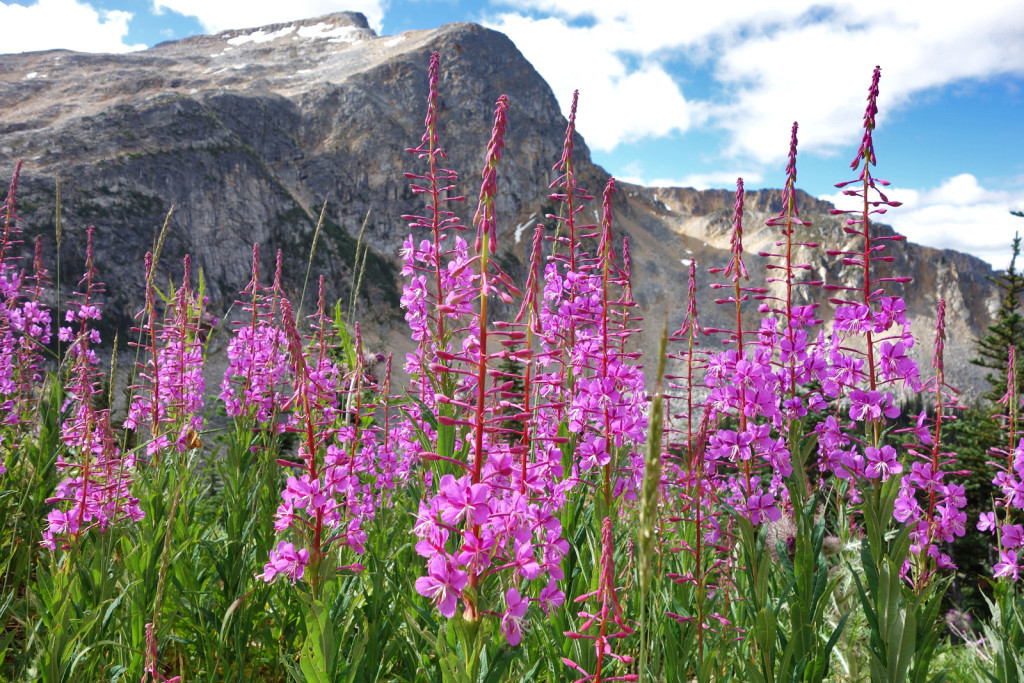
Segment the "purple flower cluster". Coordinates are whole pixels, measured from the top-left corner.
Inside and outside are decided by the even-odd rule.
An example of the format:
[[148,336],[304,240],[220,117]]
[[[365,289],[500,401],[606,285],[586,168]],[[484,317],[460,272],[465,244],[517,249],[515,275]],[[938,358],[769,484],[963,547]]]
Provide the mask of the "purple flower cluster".
[[[3,222],[3,233],[0,239],[0,405],[4,416],[1,424],[11,427],[21,425],[24,417],[37,402],[39,395],[41,353],[42,347],[50,342],[51,330],[51,315],[40,299],[48,275],[41,259],[41,240],[36,240],[32,274],[27,276],[20,256],[16,253],[21,242],[18,237],[21,232],[17,214],[17,191],[21,167],[20,159],[14,172],[6,198],[0,210]],[[16,430],[4,429],[0,440],[17,439]],[[0,476],[7,471],[0,458]]]
[[281,256],[279,251],[273,286],[266,288],[260,282],[258,245],[253,245],[252,279],[241,295],[246,299],[240,302],[248,319],[238,323],[227,349],[229,365],[222,380],[220,398],[224,402],[227,414],[233,417],[252,416],[260,425],[268,425],[277,417],[284,399],[284,388],[288,380],[287,344],[283,328],[278,320],[282,295],[280,282]]
[[[565,439],[537,432],[546,428],[536,415],[552,407],[537,395],[539,383],[533,379],[534,360],[530,340],[539,331],[538,304],[541,235],[535,235],[531,273],[518,317],[512,322],[492,321],[487,309],[491,297],[508,304],[521,294],[495,261],[497,166],[503,151],[508,103],[503,95],[496,104],[494,126],[486,155],[476,216],[477,236],[473,246],[451,230],[463,230],[454,214],[443,207],[462,198],[452,196],[456,173],[435,167],[441,156],[435,129],[437,54],[431,58],[427,126],[422,147],[412,150],[432,164],[424,175],[406,174],[414,182],[413,191],[428,196],[427,216],[409,216],[411,228],[429,233],[424,240],[410,236],[403,249],[405,284],[402,301],[417,349],[405,363],[419,406],[405,413],[388,440],[401,452],[416,454],[424,469],[425,498],[421,501],[414,528],[417,552],[426,559],[426,574],[416,581],[416,590],[432,602],[446,619],[454,616],[460,601],[469,620],[491,611],[487,592],[480,592],[481,582],[502,584],[501,629],[510,643],[519,644],[526,625],[528,605],[535,601],[544,612],[565,600],[556,583],[563,578],[560,562],[569,549],[556,512],[568,485],[563,484],[560,446]],[[523,379],[526,389],[516,389],[514,378]]]
[[[513,410],[521,421],[533,420],[504,374],[491,365],[503,360],[528,364],[529,352],[488,349],[489,337],[495,337],[511,349],[523,336],[505,323],[490,331],[486,302],[490,293],[508,301],[518,292],[490,256],[495,251],[495,221],[496,169],[503,145],[507,102],[503,96],[496,106],[495,124],[482,177],[480,204],[476,217],[478,232],[475,257],[467,259],[460,246],[449,263],[449,271],[471,273],[470,277],[448,289],[448,300],[453,302],[452,293],[465,292],[467,302],[478,301],[478,309],[439,308],[438,313],[462,322],[455,330],[464,333],[461,351],[436,352],[432,368],[443,384],[456,377],[453,394],[439,392],[432,398],[439,411],[439,428],[460,427],[472,462],[464,465],[457,460],[458,470],[444,474],[435,482],[436,492],[421,504],[414,530],[418,537],[417,551],[428,559],[428,574],[417,581],[417,591],[432,599],[446,618],[454,615],[455,599],[466,586],[476,586],[481,578],[507,570],[514,585],[547,579],[544,602],[551,604],[560,593],[554,583],[562,578],[560,563],[568,548],[550,500],[552,484],[541,479],[537,468],[521,466],[529,446],[520,442],[522,431],[504,425],[507,410]],[[519,643],[527,600],[513,584],[507,591],[503,629],[510,642]],[[480,611],[479,604],[467,600],[466,609],[472,618]]]
[[[964,485],[945,480],[949,467],[955,464],[955,454],[941,452],[941,433],[943,423],[953,418],[947,412],[957,404],[953,390],[944,383],[945,301],[940,299],[937,308],[937,318],[933,362],[937,374],[924,387],[934,395],[934,415],[930,418],[923,411],[916,421],[916,426],[905,430],[914,441],[907,445],[908,453],[914,458],[909,471],[902,478],[898,497],[895,502],[894,515],[896,520],[911,527],[911,551],[914,555],[903,568],[905,576],[913,570],[913,580],[919,585],[929,582],[937,570],[956,569],[948,554],[942,552],[938,543],[950,543],[966,533],[967,514],[963,510],[967,503]],[[902,473],[903,467],[893,459],[891,472]]]
[[[915,343],[902,299],[884,292],[886,283],[905,284],[908,278],[877,274],[872,266],[894,260],[883,253],[887,242],[900,236],[872,234],[868,218],[896,205],[879,189],[889,183],[872,178],[870,167],[875,161],[872,139],[879,73],[876,69],[870,90],[864,140],[853,167],[865,162],[860,175],[846,194],[862,199],[863,209],[833,213],[855,215],[844,223],[844,232],[861,237],[861,250],[827,252],[859,274],[855,285],[826,285],[808,277],[812,266],[797,261],[798,250],[817,249],[817,243],[797,241],[795,228],[809,224],[800,218],[795,200],[797,125],[793,125],[782,211],[766,224],[782,230],[774,251],[759,254],[769,260],[766,287],[750,287],[743,257],[743,180],[739,180],[729,261],[725,267],[709,269],[727,280],[711,286],[726,293],[715,302],[732,307],[736,322],[734,330],[703,330],[697,322],[693,296],[682,328],[673,337],[688,347],[674,356],[688,367],[686,376],[675,376],[673,401],[685,400],[686,410],[674,417],[685,422],[666,430],[669,446],[686,452],[685,462],[669,463],[670,481],[680,493],[681,519],[698,525],[698,547],[692,550],[697,568],[705,544],[719,540],[723,524],[715,518],[721,500],[755,524],[781,520],[789,501],[788,479],[793,475],[790,447],[805,435],[795,431],[810,412],[822,416],[814,428],[818,449],[819,486],[832,486],[846,493],[849,503],[860,504],[861,491],[898,476],[900,484],[894,512],[895,521],[910,525],[913,560],[904,567],[919,584],[953,564],[938,546],[963,535],[966,521],[964,487],[946,479],[954,457],[940,450],[939,432],[954,400],[943,378],[944,303],[940,303],[936,347],[936,379],[925,384],[910,353]],[[901,416],[897,398],[899,391],[919,392],[932,389],[936,400],[934,417],[923,412],[909,433],[915,441],[903,445],[907,456],[882,438],[884,424]],[[837,308],[827,334],[806,288],[819,286],[830,292],[849,292],[848,297],[829,299]],[[696,349],[699,333],[725,333],[726,350],[705,355]],[[751,298],[759,301],[760,326],[744,330],[744,304]],[[704,584],[708,579],[701,568],[678,579]],[[694,392],[698,372],[703,372],[704,397],[699,403]]]
[[[543,296],[538,313],[541,348],[537,358],[540,371],[535,380],[550,408],[539,414],[538,429],[553,436],[564,421],[577,446],[570,473],[574,482],[585,481],[601,492],[608,506],[618,499],[635,500],[642,475],[642,460],[636,445],[643,442],[647,424],[643,370],[633,362],[638,355],[627,350],[627,339],[634,330],[629,326],[640,319],[630,315],[635,306],[629,285],[628,242],[623,243],[623,266],[617,263],[612,229],[615,180],[610,178],[603,193],[601,226],[579,224],[586,201],[592,199],[586,190],[577,186],[572,157],[578,93],[574,96],[561,156],[553,169],[561,174],[552,184],[551,199],[563,205],[561,215],[548,215],[560,228],[553,240],[558,247],[545,268]],[[582,241],[597,238],[596,255],[590,256],[582,249]]]
[[721,428],[708,435],[704,459],[709,475],[716,477],[717,495],[755,524],[778,520],[782,513],[778,502],[785,494],[783,479],[791,474],[790,456],[785,438],[777,433],[790,416],[784,410],[782,398],[788,385],[786,373],[795,366],[805,373],[807,354],[798,349],[786,349],[782,342],[800,338],[806,316],[795,316],[789,322],[794,329],[784,338],[777,334],[775,317],[767,317],[758,330],[743,330],[741,306],[752,294],[763,295],[767,290],[742,285],[741,280],[749,279],[743,259],[742,228],[744,190],[742,179],[738,179],[730,260],[724,269],[711,268],[709,272],[723,275],[728,282],[713,287],[732,290],[730,296],[718,299],[716,303],[734,306],[737,326],[725,341],[735,347],[707,356],[704,383],[708,390],[705,408],[710,425],[716,425],[724,416],[735,416],[736,428]]
[[593,260],[582,253],[576,260],[580,271],[566,270],[559,300],[549,301],[550,310],[557,303],[557,322],[552,315],[546,319],[557,329],[569,329],[575,341],[569,352],[568,369],[573,378],[569,395],[568,424],[570,433],[577,434],[578,457],[574,474],[585,479],[590,470],[603,471],[603,486],[606,504],[621,497],[634,501],[642,478],[642,460],[637,445],[644,442],[647,427],[645,378],[640,367],[631,362],[635,355],[625,351],[626,341],[631,331],[628,327],[628,309],[634,305],[630,298],[629,273],[616,264],[612,233],[612,197],[615,190],[614,179],[609,179],[603,198],[603,216],[597,255]]
[[[294,390],[280,408],[286,414],[285,429],[299,435],[298,462],[283,459],[278,462],[295,473],[288,477],[276,515],[275,529],[279,534],[291,529],[307,548],[296,550],[293,543],[281,541],[259,577],[270,583],[281,573],[295,581],[302,578],[305,565],[319,566],[320,562],[347,547],[356,555],[364,554],[366,539],[365,524],[374,519],[377,506],[386,503],[387,492],[407,477],[408,464],[399,459],[389,445],[387,431],[373,423],[374,397],[383,396],[386,404],[387,388],[382,390],[369,369],[383,358],[364,354],[359,326],[355,326],[355,340],[352,367],[347,368],[337,361],[337,344],[332,320],[326,315],[325,284],[321,276],[317,312],[310,316],[312,333],[305,344],[297,328],[290,302],[284,297],[280,303]],[[319,576],[314,572],[308,580],[314,586]],[[345,566],[358,571],[357,563]]]
[[136,431],[143,423],[149,428],[151,439],[147,447],[147,456],[155,458],[172,445],[182,454],[196,442],[196,435],[202,428],[203,393],[206,385],[203,377],[204,359],[200,326],[203,313],[202,304],[191,290],[191,257],[185,256],[183,281],[171,299],[162,325],[157,329],[153,288],[152,255],[147,252],[147,304],[141,314],[146,317],[140,332],[149,335],[148,360],[139,367],[146,384],[132,388],[141,391],[131,401],[124,427]]
[[99,374],[96,355],[91,346],[100,342],[99,332],[91,325],[101,317],[97,298],[103,291],[103,284],[98,282],[93,262],[92,244],[94,229],[90,227],[87,234],[86,269],[74,301],[69,306],[66,317],[67,327],[61,327],[61,338],[69,343],[67,357],[69,366],[64,409],[70,416],[61,425],[61,437],[67,451],[58,455],[57,469],[67,477],[59,483],[53,496],[47,501],[56,505],[48,515],[48,528],[43,534],[43,545],[51,550],[68,547],[90,528],[104,531],[111,525],[126,519],[137,521],[145,515],[130,491],[135,458],[121,454],[113,435],[108,410],[96,408]]
[[914,462],[910,473],[903,478],[899,496],[896,501],[894,517],[901,522],[914,524],[912,551],[925,552],[936,560],[939,569],[955,568],[950,558],[939,550],[935,543],[939,541],[950,543],[957,537],[965,535],[966,513],[961,510],[966,504],[964,487],[956,483],[943,483],[945,471],[934,470],[926,463]]
[[[711,422],[710,414],[696,393],[698,372],[706,371],[708,354],[699,348],[701,337],[707,334],[699,322],[697,311],[696,261],[691,259],[689,266],[686,313],[680,329],[670,337],[671,341],[684,343],[684,350],[668,356],[681,362],[687,371],[682,375],[666,375],[672,394],[665,396],[669,406],[665,412],[672,417],[665,424],[664,436],[667,467],[663,478],[664,520],[663,534],[667,536],[674,524],[683,538],[692,537],[692,543],[684,542],[678,547],[667,546],[663,550],[683,553],[682,571],[666,573],[667,578],[679,585],[691,584],[697,588],[698,599],[690,605],[690,616],[666,612],[667,616],[681,623],[693,622],[697,632],[698,661],[703,662],[705,633],[730,624],[719,612],[728,610],[728,596],[716,606],[710,606],[706,600],[716,595],[718,586],[729,586],[729,574],[734,570],[733,557],[725,545],[732,523],[731,517],[722,517],[719,496],[722,492],[717,460],[708,457],[708,442]],[[672,407],[681,403],[683,407],[677,414]]]
[[291,579],[293,584],[302,578],[305,566],[309,563],[309,551],[305,549],[297,551],[292,543],[280,541],[276,549],[269,552],[269,560],[264,567],[264,572],[257,577],[268,583],[273,582],[278,575],[283,575]]
[[989,452],[998,459],[991,463],[997,470],[992,482],[1000,492],[1000,496],[995,502],[995,510],[981,514],[976,529],[995,535],[999,560],[993,567],[993,577],[998,578],[1008,578],[1016,582],[1024,570],[1024,526],[1012,523],[1015,511],[1024,509],[1024,440],[1018,427],[1018,409],[1020,402],[1016,377],[1016,348],[1011,345],[1008,352],[1007,391],[999,402],[1006,413],[1001,416],[1008,439],[1007,446],[994,448]]

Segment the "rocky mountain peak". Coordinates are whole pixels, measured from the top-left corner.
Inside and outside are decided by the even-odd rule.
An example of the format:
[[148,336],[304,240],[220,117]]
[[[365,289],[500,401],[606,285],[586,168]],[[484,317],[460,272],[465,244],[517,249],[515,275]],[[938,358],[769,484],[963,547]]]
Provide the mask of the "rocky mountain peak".
[[228,30],[212,35],[197,35],[178,40],[168,41],[154,46],[152,50],[160,51],[186,46],[191,47],[213,45],[224,42],[234,48],[262,45],[283,39],[298,40],[324,40],[334,44],[355,42],[359,40],[377,37],[363,13],[344,11],[296,21],[279,23],[258,27]]
[[[202,269],[215,313],[228,312],[237,293],[248,281],[252,243],[261,243],[265,261],[281,248],[293,297],[299,297],[319,208],[328,203],[312,271],[326,275],[329,297],[348,299],[356,237],[365,219],[370,255],[360,313],[369,342],[400,351],[409,346],[399,311],[398,252],[409,231],[401,216],[422,209],[402,173],[419,170],[415,157],[403,151],[420,141],[427,91],[426,68],[430,52],[441,51],[440,137],[452,167],[462,173],[458,192],[474,198],[496,97],[505,92],[510,102],[507,149],[499,170],[499,254],[511,267],[524,260],[528,241],[521,235],[554,208],[548,194],[566,123],[552,90],[506,36],[472,23],[377,37],[362,14],[345,12],[310,19],[167,42],[134,54],[100,55],[55,51],[0,56],[0,96],[6,107],[0,119],[0,168],[8,175],[18,157],[25,159],[20,207],[26,231],[43,235],[52,254],[56,177],[62,177],[63,282],[77,282],[82,260],[76,251],[89,224],[97,227],[97,261],[109,286],[108,311],[117,326],[128,328],[141,299],[142,259],[171,204],[175,211],[161,269],[163,277],[177,277],[177,258],[191,252],[195,271]],[[721,265],[726,259],[733,192],[623,185],[616,198],[617,231],[631,236],[636,296],[649,319],[669,313],[669,326],[677,325],[685,307],[684,262],[696,257],[702,266]],[[917,286],[899,287],[919,322],[916,331],[927,341],[937,298],[947,298],[951,312],[948,373],[955,383],[976,388],[982,375],[965,361],[974,354],[971,340],[989,323],[994,295],[988,265],[970,256],[893,243],[894,267],[916,279]],[[779,190],[749,193],[746,240],[752,279],[766,275],[755,254],[777,238],[763,223],[781,208]],[[813,222],[814,240],[835,249],[849,241],[826,203],[800,192],[801,216]],[[584,140],[575,140],[576,169],[580,183],[597,195],[609,175],[591,162]],[[821,251],[802,255],[818,275],[836,282],[851,276]],[[717,312],[708,304],[702,314],[712,324]],[[587,219],[597,217],[597,200],[587,208]],[[468,222],[475,206],[457,208]],[[928,343],[923,343],[919,360],[926,362]]]

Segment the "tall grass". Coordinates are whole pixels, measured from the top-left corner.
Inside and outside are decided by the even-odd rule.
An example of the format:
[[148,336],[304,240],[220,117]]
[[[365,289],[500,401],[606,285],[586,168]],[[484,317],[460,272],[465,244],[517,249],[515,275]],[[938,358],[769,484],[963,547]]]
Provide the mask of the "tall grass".
[[[573,158],[576,95],[550,194],[558,209],[536,227],[527,280],[520,289],[494,256],[504,231],[495,207],[500,181],[509,100],[497,100],[470,241],[456,211],[463,201],[438,134],[440,56],[431,57],[425,131],[406,177],[425,202],[402,252],[405,314],[416,349],[403,363],[410,382],[399,387],[394,359],[365,349],[356,314],[366,250],[361,233],[348,302],[328,303],[322,277],[314,313],[302,315],[310,271],[294,308],[282,283],[281,256],[268,279],[255,246],[251,279],[238,296],[236,322],[213,324],[187,257],[180,282],[161,292],[153,277],[167,223],[145,261],[146,301],[131,342],[137,355],[122,413],[98,358],[99,277],[89,257],[79,293],[49,312],[49,281],[40,251],[23,263],[17,212],[18,166],[4,206],[0,269],[0,397],[10,418],[0,428],[0,674],[5,680],[280,681],[758,681],[1019,679],[1023,612],[1016,592],[1018,531],[1009,518],[1019,460],[1016,389],[1008,389],[1003,517],[988,520],[1002,546],[992,624],[955,647],[942,636],[939,606],[953,569],[944,547],[967,528],[954,456],[942,451],[942,428],[956,402],[943,380],[943,305],[935,340],[935,376],[926,379],[906,353],[913,343],[904,303],[885,288],[908,278],[878,272],[895,237],[877,235],[874,218],[893,203],[871,171],[879,69],[873,75],[853,180],[839,184],[857,205],[839,210],[856,248],[825,252],[857,275],[844,283],[814,281],[796,253],[823,247],[804,241],[796,191],[797,125],[793,125],[782,212],[767,223],[780,232],[767,283],[750,282],[743,245],[743,179],[739,179],[730,254],[712,287],[736,325],[721,331],[700,325],[695,263],[690,264],[685,321],[643,365],[630,338],[639,324],[628,243],[616,234],[614,179],[604,188],[601,225],[582,224],[589,193],[578,185]],[[229,367],[218,390],[201,384],[210,334],[227,334]],[[900,390],[931,391],[933,409],[910,427],[898,421]],[[663,377],[666,356],[686,372]]]

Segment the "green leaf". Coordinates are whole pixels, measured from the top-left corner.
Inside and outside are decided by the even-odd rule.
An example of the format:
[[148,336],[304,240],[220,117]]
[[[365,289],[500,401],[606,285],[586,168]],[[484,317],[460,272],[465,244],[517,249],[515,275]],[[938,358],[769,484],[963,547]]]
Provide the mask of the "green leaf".
[[225,636],[228,625],[233,614],[254,591],[251,590],[239,597],[230,604],[223,617],[219,634],[221,644],[225,643]]
[[327,611],[320,601],[307,599],[306,604],[308,610],[305,621],[307,628],[307,635],[300,652],[300,666],[303,673],[309,683],[333,683],[331,674],[332,664],[332,656],[334,651],[333,626],[328,618]]
[[[763,657],[767,657],[771,652],[775,644],[777,636],[777,622],[774,614],[769,608],[765,607],[759,611],[755,617],[754,630],[755,639],[761,652]],[[770,666],[765,668],[769,668],[765,673],[770,675]]]
[[105,611],[104,615],[101,622],[101,631],[105,631],[110,621],[113,614],[119,606],[130,589],[141,582],[141,578],[126,585],[119,595],[112,601]]
[[891,680],[904,681],[908,680],[909,671],[913,661],[916,649],[916,636],[917,632],[916,615],[913,610],[907,610],[902,625],[902,638],[897,646],[898,650],[894,653],[890,650],[889,657],[891,662],[894,658],[897,664],[893,670],[894,676]]
[[831,654],[841,635],[850,616],[851,612],[847,612],[840,619],[835,629],[826,644],[822,656],[816,661],[811,680],[815,683],[820,683],[828,673],[830,666]]

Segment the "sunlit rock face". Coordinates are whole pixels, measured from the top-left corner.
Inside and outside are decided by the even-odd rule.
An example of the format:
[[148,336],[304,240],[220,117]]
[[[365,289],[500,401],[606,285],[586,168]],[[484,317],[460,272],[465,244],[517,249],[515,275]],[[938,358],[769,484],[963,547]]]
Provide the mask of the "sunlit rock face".
[[[401,216],[422,209],[402,172],[423,170],[407,149],[419,144],[425,111],[428,54],[441,51],[440,137],[452,167],[462,174],[458,192],[470,198],[458,211],[470,223],[495,100],[505,92],[510,104],[506,152],[499,167],[499,255],[511,269],[524,262],[532,226],[555,208],[548,195],[566,124],[551,89],[505,35],[471,24],[452,24],[433,30],[377,37],[361,14],[339,13],[303,21],[187,38],[121,56],[52,51],[0,56],[0,169],[8,177],[18,157],[25,159],[19,209],[27,235],[43,234],[49,264],[54,267],[55,182],[60,177],[62,225],[61,282],[72,285],[82,273],[85,228],[97,226],[96,261],[108,286],[106,313],[111,325],[126,331],[142,303],[143,259],[172,204],[174,211],[158,271],[164,280],[179,277],[180,257],[191,252],[195,273],[202,269],[212,310],[223,315],[249,280],[253,242],[259,242],[267,280],[278,248],[283,252],[285,284],[294,301],[301,296],[316,222],[327,201],[304,303],[307,311],[314,304],[316,275],[325,275],[328,300],[349,299],[356,240],[363,223],[370,250],[358,311],[370,344],[402,354],[410,347],[399,311],[399,248],[410,231]],[[685,263],[696,257],[700,268],[724,265],[731,225],[732,192],[674,188],[645,188],[622,183],[615,199],[616,232],[630,237],[635,295],[648,322],[638,344],[653,352],[664,315],[675,330],[685,310]],[[972,340],[989,325],[997,298],[987,263],[959,253],[893,243],[891,271],[916,278],[912,285],[894,285],[890,291],[906,297],[921,342],[914,352],[927,368],[937,299],[948,301],[947,377],[974,394],[984,388],[983,373],[966,361],[975,354]],[[832,205],[800,194],[801,216],[814,222],[800,241],[821,242],[821,249],[800,249],[799,260],[813,267],[808,276],[839,284],[858,275],[824,253],[855,244],[827,212]],[[771,250],[779,234],[763,223],[781,209],[778,190],[747,194],[745,241],[751,280],[764,280],[765,270],[757,252]],[[597,195],[609,176],[592,163],[583,139],[575,144],[579,182]],[[713,305],[708,276],[700,275],[700,317],[708,327],[726,327],[726,312]],[[583,212],[587,222],[597,222],[598,199]],[[818,294],[824,318],[829,318],[826,296]]]

